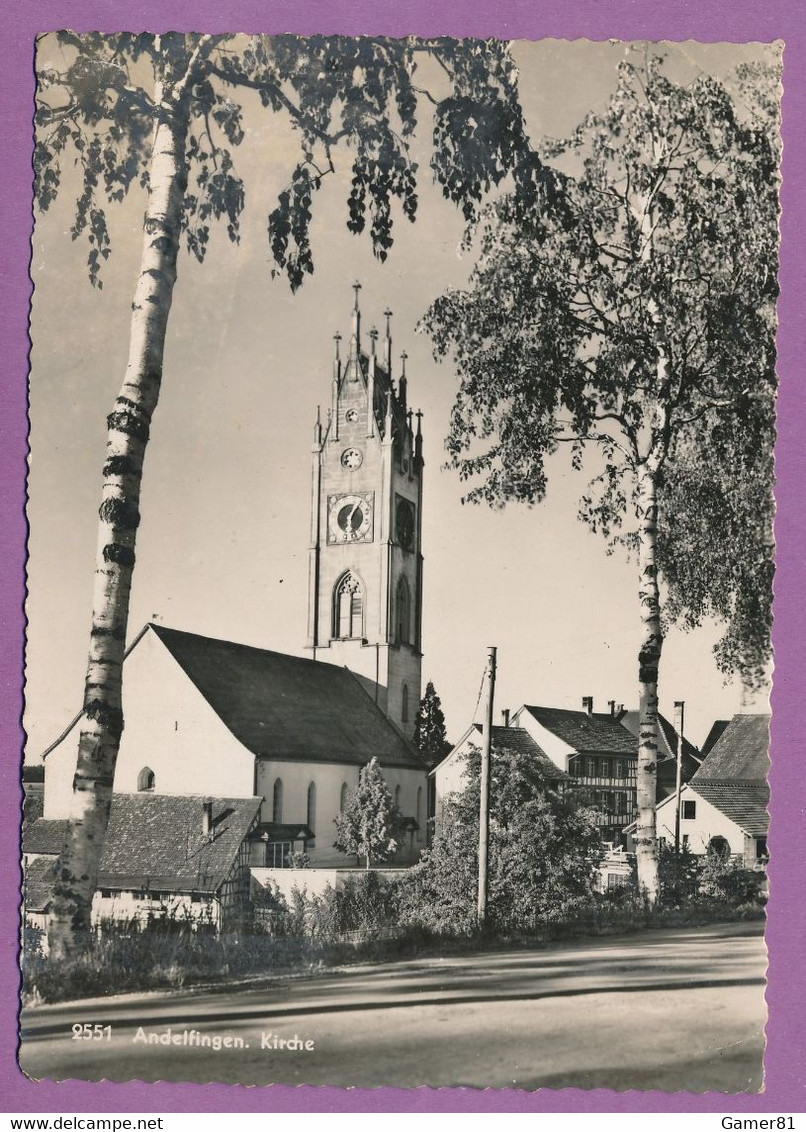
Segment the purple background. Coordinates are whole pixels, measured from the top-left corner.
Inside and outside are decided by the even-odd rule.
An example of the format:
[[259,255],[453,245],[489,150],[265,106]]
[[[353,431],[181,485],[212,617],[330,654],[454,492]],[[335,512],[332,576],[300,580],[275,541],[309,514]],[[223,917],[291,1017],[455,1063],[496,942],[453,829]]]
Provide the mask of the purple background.
[[[803,598],[804,516],[806,399],[798,385],[798,361],[806,356],[803,310],[806,293],[802,225],[806,168],[806,24],[801,0],[671,0],[641,4],[636,0],[511,0],[483,5],[477,0],[453,0],[441,14],[433,0],[373,0],[272,0],[177,0],[110,6],[107,0],[37,0],[5,10],[0,71],[0,118],[4,132],[0,172],[3,248],[0,264],[0,338],[4,362],[0,393],[0,513],[4,555],[0,581],[0,615],[4,629],[0,663],[1,793],[10,803],[0,827],[0,910],[0,1094],[5,1112],[250,1111],[656,1111],[805,1112],[806,998],[804,987],[806,915],[803,882],[805,788],[800,690],[806,602]],[[31,1083],[16,1068],[19,874],[12,864],[18,860],[19,768],[24,586],[27,332],[30,294],[31,170],[34,35],[65,26],[80,30],[178,30],[495,36],[500,38],[691,39],[710,41],[784,40],[784,151],[777,472],[776,672],[773,696],[772,757],[771,901],[767,938],[770,949],[765,1093],[759,1096],[685,1093],[584,1091],[358,1090],[294,1087],[249,1088],[223,1085]]]

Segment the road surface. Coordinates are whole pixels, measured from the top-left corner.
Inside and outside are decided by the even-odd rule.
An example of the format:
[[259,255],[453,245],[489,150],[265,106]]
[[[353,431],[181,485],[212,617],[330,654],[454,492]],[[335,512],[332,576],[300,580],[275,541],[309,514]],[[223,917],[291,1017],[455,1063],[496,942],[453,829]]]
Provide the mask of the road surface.
[[[566,1087],[744,1092],[761,1088],[766,955],[760,923],[638,933],[533,950],[366,965],[302,978],[278,979],[224,990],[130,995],[25,1010],[21,1020],[20,1066],[34,1079],[128,1080],[374,1086]],[[99,1038],[73,1037],[73,1025],[98,1026]]]

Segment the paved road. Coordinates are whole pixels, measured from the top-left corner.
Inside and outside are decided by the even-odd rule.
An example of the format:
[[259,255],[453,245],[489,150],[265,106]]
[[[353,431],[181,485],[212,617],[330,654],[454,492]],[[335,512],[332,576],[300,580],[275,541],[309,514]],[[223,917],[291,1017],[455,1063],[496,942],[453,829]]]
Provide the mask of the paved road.
[[[765,951],[760,924],[643,933],[538,950],[360,966],[318,976],[281,980],[224,991],[134,995],[26,1010],[22,1018],[21,1066],[32,1078],[141,1080],[372,1086],[589,1087],[741,1092],[760,1089],[763,1042]],[[71,1025],[83,1022],[112,1027],[111,1040],[73,1040]]]

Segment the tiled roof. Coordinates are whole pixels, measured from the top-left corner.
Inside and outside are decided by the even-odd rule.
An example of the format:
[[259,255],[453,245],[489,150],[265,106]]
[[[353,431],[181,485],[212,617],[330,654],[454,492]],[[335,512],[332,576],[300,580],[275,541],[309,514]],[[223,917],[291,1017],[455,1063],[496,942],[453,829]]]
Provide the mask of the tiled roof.
[[730,721],[711,749],[691,783],[699,788],[701,782],[710,780],[723,781],[731,780],[765,782],[769,766],[768,748],[770,716],[766,714],[737,714]]
[[528,711],[539,723],[577,751],[594,754],[598,752],[637,755],[637,738],[609,713],[597,713],[589,714],[585,711],[524,705],[524,710]]
[[[144,794],[114,794],[99,873],[98,887],[182,891],[215,892],[229,874],[239,849],[258,813],[261,798],[209,798],[202,796],[176,796]],[[26,833],[24,847],[26,852],[46,852],[41,846],[47,843],[57,855],[61,849],[67,822],[39,820]],[[212,803],[212,833],[206,837],[202,831],[203,802]]]
[[[672,760],[676,762],[677,744],[677,735],[673,724],[659,713],[659,751],[660,761]],[[631,710],[624,713],[621,719],[621,724],[635,736],[638,737],[639,731],[639,711]],[[684,762],[694,760],[691,772],[698,766],[700,761],[696,747],[684,736],[683,743]]]
[[64,841],[67,825],[67,821],[63,819],[49,819],[39,818],[26,827],[23,832],[23,852],[27,854],[57,856],[61,851]]
[[765,785],[735,781],[708,781],[695,777],[689,785],[706,801],[718,809],[740,827],[743,831],[752,836],[764,836],[768,833],[769,819],[767,811],[769,800],[769,790]]
[[38,781],[24,782],[23,825],[28,826],[42,817],[44,809],[44,783]]
[[24,898],[26,912],[46,912],[52,896],[56,860],[52,857],[48,856],[35,859],[26,865],[24,873]]
[[703,758],[708,755],[713,747],[724,731],[730,721],[728,720],[715,720],[711,727],[707,736],[701,748],[701,754]]
[[363,766],[376,756],[381,765],[425,769],[421,759],[349,670],[341,667],[152,625],[152,629],[234,736],[255,755],[278,759],[337,762]]
[[[494,750],[509,750],[530,760],[539,765],[548,778],[556,781],[567,777],[540,747],[524,728],[514,727],[492,726],[492,745]],[[481,725],[473,725],[481,738]]]
[[[215,892],[227,877],[241,845],[258,813],[261,798],[209,798],[202,796],[174,796],[154,794],[120,794],[114,796],[98,881],[100,887],[149,887],[156,890]],[[212,828],[208,837],[202,833],[203,802],[212,803]]]

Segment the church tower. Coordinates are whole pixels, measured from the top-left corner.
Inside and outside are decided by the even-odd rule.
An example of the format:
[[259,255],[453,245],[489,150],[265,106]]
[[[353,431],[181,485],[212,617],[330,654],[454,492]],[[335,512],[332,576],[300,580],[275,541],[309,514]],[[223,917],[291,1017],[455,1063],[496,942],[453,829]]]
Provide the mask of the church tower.
[[404,352],[396,389],[392,374],[391,310],[385,311],[386,327],[380,356],[377,349],[378,331],[370,329],[366,350],[362,349],[359,286],[356,282],[351,337],[343,358],[339,333],[335,337],[331,401],[324,423],[317,411],[312,454],[312,508],[309,574],[308,646],[316,659],[346,666],[354,672],[393,722],[411,739],[421,692],[422,555],[421,551],[422,455],[421,413],[413,414],[408,405]]

